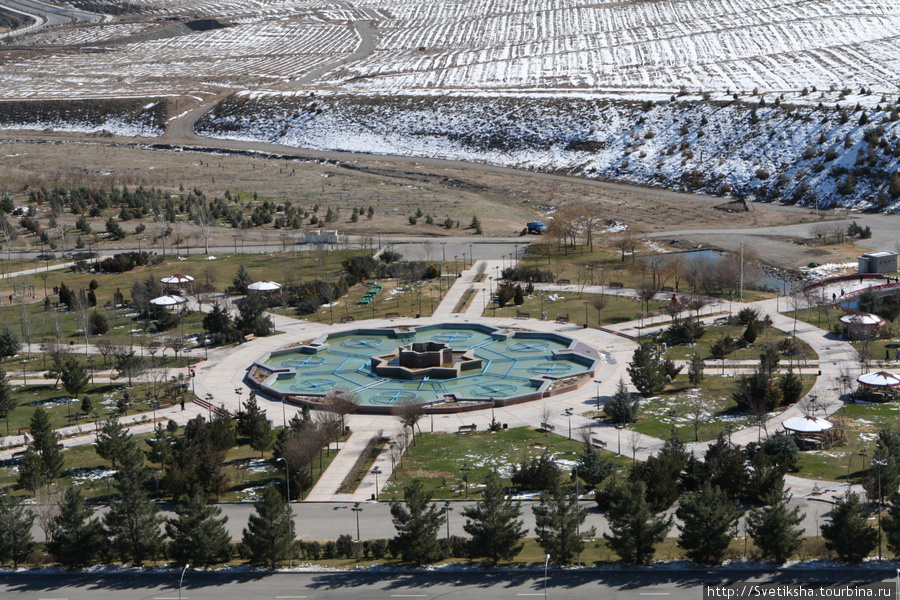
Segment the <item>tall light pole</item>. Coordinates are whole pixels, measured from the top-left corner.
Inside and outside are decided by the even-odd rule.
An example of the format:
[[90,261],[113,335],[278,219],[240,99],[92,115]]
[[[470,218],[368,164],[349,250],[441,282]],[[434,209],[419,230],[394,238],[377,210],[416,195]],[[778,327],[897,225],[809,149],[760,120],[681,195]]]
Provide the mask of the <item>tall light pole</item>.
[[599,412],[600,408],[600,389],[601,381],[602,380],[598,379],[594,381],[597,385],[596,406],[596,408]]
[[880,460],[874,459],[870,462],[872,466],[877,468],[878,478],[878,537],[879,559],[880,561],[882,558],[882,545],[881,522],[882,503],[881,482],[881,470],[888,464],[886,459]]
[[568,439],[571,440],[571,417],[573,413],[573,409],[571,408],[566,408],[564,411],[564,415],[568,417]]
[[617,450],[617,454],[621,455],[621,431],[624,427],[624,424],[620,423],[617,423],[614,425],[617,431],[617,443],[618,447]]
[[210,393],[205,394],[205,398],[207,402],[208,414],[208,418],[211,423],[212,420],[211,415],[211,411],[212,403],[214,399],[214,396]]
[[380,500],[379,499],[378,476],[381,472],[380,467],[376,466],[372,469],[371,473],[375,475],[375,488],[376,486],[375,497],[376,501]]
[[288,547],[289,561],[289,567],[292,568],[292,554],[293,542],[292,519],[293,515],[291,507],[291,502],[289,482],[289,469],[287,461],[284,457],[280,457],[275,460],[284,462],[286,475],[286,482],[287,504],[289,513],[288,524],[289,543]]
[[450,538],[450,514],[453,510],[453,507],[451,506],[449,501],[446,501],[444,505],[444,512],[446,513],[447,531],[447,540],[451,539]]
[[183,569],[181,575],[179,583],[179,600],[183,599],[182,598],[181,590],[182,590],[183,579],[186,571],[190,568],[190,564],[186,564]]
[[[575,489],[576,498],[575,496],[576,504],[575,518],[576,524],[576,537],[580,549],[580,540],[581,542],[580,531],[579,514],[580,506],[579,489],[578,466],[577,463],[574,468],[575,481],[576,491]],[[581,565],[580,554],[581,550],[579,549],[577,554],[578,566],[579,568]]]
[[27,376],[26,367],[27,359],[23,358],[20,362],[22,366],[22,371],[24,382],[24,386],[27,386]]
[[546,554],[545,562],[544,585],[544,594],[545,600],[547,600],[547,581],[548,567],[550,558],[550,554]]
[[461,469],[463,476],[465,484],[465,498],[468,499],[468,473],[473,469],[465,462]]
[[585,307],[585,328],[587,328],[589,323],[589,319],[588,310],[589,302],[587,301],[583,301],[583,303]]
[[360,540],[360,530],[359,517],[359,513],[365,510],[360,506],[361,504],[360,502],[356,502],[354,507],[351,508],[352,511],[356,513],[357,537],[357,542],[361,541]]

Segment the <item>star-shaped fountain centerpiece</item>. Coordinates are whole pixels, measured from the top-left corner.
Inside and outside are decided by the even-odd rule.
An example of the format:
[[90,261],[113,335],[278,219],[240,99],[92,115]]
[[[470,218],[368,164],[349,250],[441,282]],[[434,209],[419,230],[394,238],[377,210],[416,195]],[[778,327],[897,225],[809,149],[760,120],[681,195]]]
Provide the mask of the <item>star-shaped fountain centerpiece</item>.
[[473,350],[455,350],[444,342],[426,341],[428,342],[415,342],[399,347],[389,354],[372,357],[370,365],[373,373],[384,378],[413,380],[432,379],[450,379],[459,377],[463,372],[482,368],[482,359],[475,357]]

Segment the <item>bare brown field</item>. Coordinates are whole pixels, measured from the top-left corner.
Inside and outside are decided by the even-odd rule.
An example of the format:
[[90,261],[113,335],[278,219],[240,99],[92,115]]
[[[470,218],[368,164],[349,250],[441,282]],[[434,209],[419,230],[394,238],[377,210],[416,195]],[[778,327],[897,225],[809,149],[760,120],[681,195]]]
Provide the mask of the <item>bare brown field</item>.
[[[812,221],[810,212],[768,205],[755,205],[749,213],[730,213],[710,209],[723,199],[623,185],[477,165],[456,167],[439,160],[357,157],[346,153],[341,160],[274,158],[194,151],[153,150],[135,143],[87,135],[44,132],[0,132],[0,191],[22,199],[30,186],[80,185],[104,187],[115,185],[158,187],[171,190],[199,188],[209,196],[240,192],[248,200],[256,192],[259,200],[290,201],[307,209],[319,204],[322,213],[328,206],[341,211],[338,219],[327,226],[352,234],[374,234],[442,237],[472,234],[466,227],[476,214],[487,236],[517,236],[525,223],[570,202],[586,202],[604,218],[626,223],[631,230],[647,233],[676,230],[755,228]],[[350,222],[352,207],[375,207],[375,218]],[[408,218],[419,210],[434,217],[434,225],[426,225],[424,216],[411,226]],[[440,225],[448,217],[460,223],[459,228],[446,229]],[[220,243],[230,243],[229,230],[222,230]],[[303,150],[284,149],[291,154],[304,157]],[[260,233],[254,228],[247,237],[247,242]],[[138,221],[123,224],[131,232]]]

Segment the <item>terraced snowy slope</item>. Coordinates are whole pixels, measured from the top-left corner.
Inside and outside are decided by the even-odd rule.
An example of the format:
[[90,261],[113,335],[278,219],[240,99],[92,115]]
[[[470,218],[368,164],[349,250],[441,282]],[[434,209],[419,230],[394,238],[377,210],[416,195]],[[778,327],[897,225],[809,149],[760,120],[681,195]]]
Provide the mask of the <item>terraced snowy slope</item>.
[[[897,92],[900,64],[900,4],[892,0],[540,0],[364,0],[352,3],[311,0],[226,0],[191,2],[184,0],[141,0],[146,18],[217,18],[231,27],[155,41],[108,46],[91,53],[73,50],[10,56],[0,66],[0,76],[6,84],[0,97],[53,97],[158,94],[170,91],[197,92],[221,86],[251,89],[295,88],[302,77],[314,74],[303,86],[376,93],[431,91],[582,90],[620,92],[731,91],[798,91],[804,87],[870,87],[879,92]],[[365,41],[355,23],[363,20],[373,24],[374,37]]]

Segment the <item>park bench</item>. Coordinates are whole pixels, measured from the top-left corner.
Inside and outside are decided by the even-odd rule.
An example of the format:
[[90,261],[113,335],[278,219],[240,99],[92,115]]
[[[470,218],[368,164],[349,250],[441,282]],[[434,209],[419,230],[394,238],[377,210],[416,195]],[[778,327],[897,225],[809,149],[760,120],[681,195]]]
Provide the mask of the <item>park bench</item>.
[[348,323],[356,321],[354,316],[343,316],[345,317],[341,317],[340,322],[343,323]]
[[476,431],[478,425],[474,424],[470,424],[472,425],[463,425],[459,426],[458,431],[458,433],[468,432],[472,432]]
[[30,427],[20,427],[18,430],[18,435],[22,435],[30,433],[31,429]]
[[607,446],[606,442],[597,438],[592,438],[591,440],[592,444],[593,444],[599,447],[604,448]]
[[662,292],[675,292],[674,287],[670,286],[662,286],[661,289]]
[[714,325],[723,325],[728,323],[729,319],[729,317],[719,317],[714,320]]
[[624,288],[624,284],[621,282],[610,282],[609,287],[612,288]]
[[555,428],[551,423],[543,422],[540,424],[542,429],[548,431],[552,432],[555,431]]
[[169,408],[174,406],[175,402],[172,400],[167,400],[163,401],[158,402],[158,409]]
[[387,312],[385,316],[386,319],[393,319],[401,317],[399,312]]
[[556,318],[556,322],[559,323],[569,323],[569,315],[567,314],[565,315],[561,315]]
[[516,316],[516,318],[525,319],[529,319],[530,317],[530,313],[528,312],[517,311]]
[[558,279],[558,284],[561,285],[567,285],[571,284],[571,281],[568,279]]
[[243,340],[246,342],[252,341],[252,340],[256,339],[256,338],[255,334],[251,334],[253,333],[243,336]]

